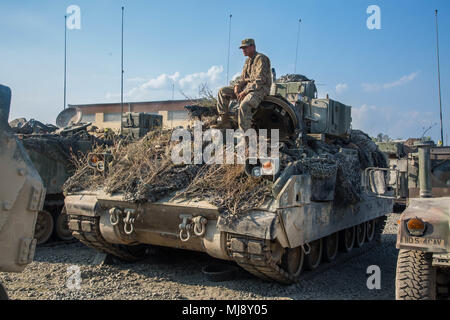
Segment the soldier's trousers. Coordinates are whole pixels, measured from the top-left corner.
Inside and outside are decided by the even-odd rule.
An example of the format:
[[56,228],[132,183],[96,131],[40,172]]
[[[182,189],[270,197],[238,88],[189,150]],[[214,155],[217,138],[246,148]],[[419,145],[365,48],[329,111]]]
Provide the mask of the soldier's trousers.
[[[244,98],[241,102],[239,107],[238,114],[238,124],[239,128],[245,131],[251,127],[251,123],[252,117],[257,108],[264,98],[265,94],[258,92],[249,92]],[[218,93],[218,100],[217,109],[220,116],[225,115],[229,113],[229,105],[230,101],[237,98],[234,92],[234,86],[227,86],[220,89]]]

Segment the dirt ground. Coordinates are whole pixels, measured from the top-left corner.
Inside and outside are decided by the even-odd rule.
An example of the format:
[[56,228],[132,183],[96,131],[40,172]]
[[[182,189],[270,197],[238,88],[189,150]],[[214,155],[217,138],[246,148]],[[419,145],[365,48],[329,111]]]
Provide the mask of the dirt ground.
[[[96,251],[78,242],[53,244],[37,248],[34,262],[28,266],[23,273],[0,273],[0,280],[7,289],[10,299],[46,299],[50,300],[71,299],[83,300],[100,299],[196,299],[204,300],[215,299],[237,300],[260,299],[359,299],[370,300],[395,298],[395,272],[397,253],[395,246],[398,214],[391,214],[382,236],[382,242],[372,250],[326,270],[310,276],[294,285],[287,286],[265,282],[240,269],[235,278],[224,282],[212,282],[207,280],[202,272],[202,266],[219,261],[201,253],[169,249],[164,249],[145,261],[132,264],[117,263],[105,265],[94,265]],[[367,282],[370,275],[366,270],[373,265],[379,266],[381,273],[381,289],[368,289]]]

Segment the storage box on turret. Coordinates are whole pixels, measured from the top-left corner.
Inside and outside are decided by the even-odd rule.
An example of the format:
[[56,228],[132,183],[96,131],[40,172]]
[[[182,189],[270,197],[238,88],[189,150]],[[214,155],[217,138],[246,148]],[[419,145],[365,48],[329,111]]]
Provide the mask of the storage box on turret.
[[313,134],[325,134],[335,136],[346,136],[350,134],[351,114],[351,107],[331,99],[312,99],[307,103],[302,103],[303,107],[303,117],[308,131]]

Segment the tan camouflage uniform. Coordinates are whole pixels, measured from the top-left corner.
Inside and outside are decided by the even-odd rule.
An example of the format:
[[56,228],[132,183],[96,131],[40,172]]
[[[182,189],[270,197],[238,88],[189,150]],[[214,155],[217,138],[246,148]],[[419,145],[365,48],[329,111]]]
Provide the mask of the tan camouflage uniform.
[[[241,79],[237,84],[247,94],[241,102],[240,104],[238,116],[238,122],[239,128],[245,131],[251,127],[251,122],[252,116],[265,96],[269,95],[272,81],[270,62],[269,58],[263,54],[257,52],[253,58],[247,58],[243,68]],[[234,92],[234,86],[228,86],[220,89],[218,93],[218,102],[217,106],[218,112],[222,117],[229,112],[228,108],[230,100],[237,98]]]

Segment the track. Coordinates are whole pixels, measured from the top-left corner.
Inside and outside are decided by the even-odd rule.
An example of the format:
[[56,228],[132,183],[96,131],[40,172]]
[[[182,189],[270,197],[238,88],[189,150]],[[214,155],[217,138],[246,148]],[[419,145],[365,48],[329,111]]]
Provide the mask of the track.
[[280,266],[272,257],[270,246],[270,241],[261,239],[251,238],[239,235],[228,234],[227,245],[228,252],[231,258],[240,266],[254,275],[264,280],[273,281],[284,284],[291,284],[299,281],[303,279],[309,279],[337,265],[345,262],[353,258],[361,255],[373,249],[380,241],[382,232],[386,222],[386,217],[382,217],[377,220],[375,237],[372,242],[366,243],[360,248],[353,248],[350,252],[338,254],[337,258],[331,262],[327,263],[322,263],[314,270],[295,276],[291,274]]
[[102,236],[99,227],[99,217],[91,217],[71,215],[69,217],[69,227],[72,232],[73,236],[89,247],[105,253],[110,254],[124,261],[131,262],[139,260],[142,256],[142,250],[136,246],[138,250],[134,251],[130,249],[130,247],[123,245],[117,245],[108,243]]

